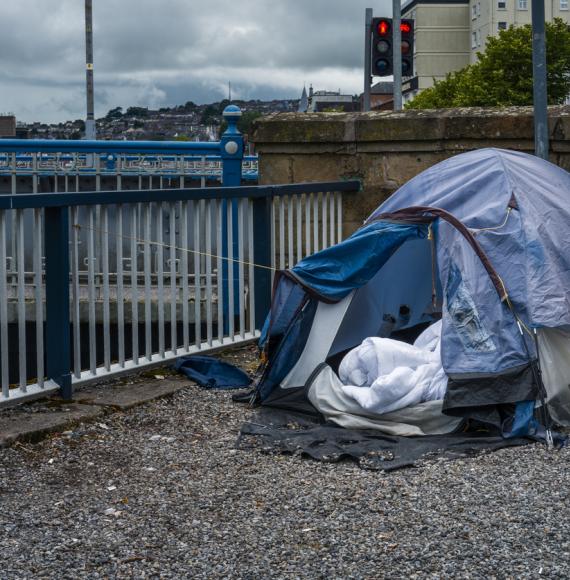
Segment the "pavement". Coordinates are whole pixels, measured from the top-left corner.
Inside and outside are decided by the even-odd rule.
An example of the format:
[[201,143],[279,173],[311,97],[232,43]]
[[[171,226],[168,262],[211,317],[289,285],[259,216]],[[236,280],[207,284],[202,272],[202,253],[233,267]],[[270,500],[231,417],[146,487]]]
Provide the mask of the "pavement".
[[[116,411],[124,411],[157,399],[170,396],[192,385],[187,378],[179,374],[169,365],[164,367],[133,374],[112,380],[103,381],[92,386],[79,389],[74,393],[73,401],[64,401],[58,396],[37,400],[9,409],[0,411],[0,448],[9,446],[17,442],[37,442],[51,434],[67,431],[76,425],[88,421],[93,421]],[[237,365],[252,373],[258,364],[254,345],[229,348],[215,354],[220,358]]]
[[128,380],[117,383],[96,385],[79,391],[75,394],[72,402],[67,402],[57,397],[32,402],[0,413],[0,447],[5,447],[18,442],[37,442],[50,434],[65,431],[82,422],[91,421],[118,410],[123,411],[150,401],[171,395],[189,386],[188,380],[177,375],[171,376],[160,373],[169,373],[169,369],[158,369],[152,374],[136,375]]

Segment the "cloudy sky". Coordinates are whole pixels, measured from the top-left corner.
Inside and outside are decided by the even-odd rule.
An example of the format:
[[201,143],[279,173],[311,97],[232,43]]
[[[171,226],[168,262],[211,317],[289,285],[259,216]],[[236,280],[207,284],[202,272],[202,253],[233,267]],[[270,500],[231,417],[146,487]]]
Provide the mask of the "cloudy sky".
[[[183,103],[190,99],[201,104],[226,97],[228,80],[235,98],[298,98],[304,82],[316,88],[356,93],[362,89],[364,8],[372,6],[376,15],[389,15],[391,0],[212,0],[93,0],[96,116],[104,115],[111,107],[135,105],[157,107]],[[85,57],[83,0],[0,0],[0,112],[12,112],[22,121],[56,121],[84,117],[85,105],[84,86]]]

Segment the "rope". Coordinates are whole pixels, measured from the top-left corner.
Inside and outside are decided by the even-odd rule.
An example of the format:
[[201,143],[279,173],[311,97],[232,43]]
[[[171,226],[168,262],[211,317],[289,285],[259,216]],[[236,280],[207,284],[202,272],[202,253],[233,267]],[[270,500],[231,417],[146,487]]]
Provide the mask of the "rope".
[[140,243],[147,243],[151,245],[160,246],[171,250],[175,250],[192,254],[196,254],[202,256],[210,257],[248,266],[269,270],[275,272],[277,268],[234,258],[230,258],[222,255],[199,251],[187,248],[183,248],[160,242],[149,240],[135,236],[124,235],[119,235],[114,232],[110,232],[99,228],[74,223],[72,227],[78,230],[84,229],[99,232],[119,238],[134,240]]
[[483,228],[469,228],[469,230],[474,234],[472,235],[476,235],[479,233],[487,231],[492,231],[500,229],[505,226],[512,210],[512,208],[508,206],[505,218],[502,223],[496,226]]

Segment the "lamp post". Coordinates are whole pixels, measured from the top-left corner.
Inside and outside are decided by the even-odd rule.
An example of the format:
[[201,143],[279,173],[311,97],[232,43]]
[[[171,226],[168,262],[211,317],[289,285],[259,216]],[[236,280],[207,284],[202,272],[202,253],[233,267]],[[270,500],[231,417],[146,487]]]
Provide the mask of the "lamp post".
[[85,126],[85,138],[89,140],[96,140],[96,130],[94,114],[94,93],[93,70],[93,40],[92,17],[92,0],[85,0],[85,26],[86,48],[86,106],[87,112]]

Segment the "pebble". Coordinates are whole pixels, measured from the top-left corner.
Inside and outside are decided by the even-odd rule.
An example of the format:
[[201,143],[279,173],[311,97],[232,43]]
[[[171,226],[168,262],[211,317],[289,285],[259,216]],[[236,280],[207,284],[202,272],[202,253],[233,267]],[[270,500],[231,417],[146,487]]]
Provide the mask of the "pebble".
[[350,461],[328,464],[297,457],[234,449],[241,424],[252,415],[249,407],[231,402],[232,392],[210,391],[191,386],[172,397],[105,417],[105,423],[83,425],[76,438],[59,435],[29,446],[33,454],[16,446],[0,450],[0,578],[88,578],[420,578],[562,578],[570,576],[570,488],[566,483],[570,465],[570,450],[550,451],[538,444],[449,461],[425,460],[413,468],[387,473],[363,470]]

